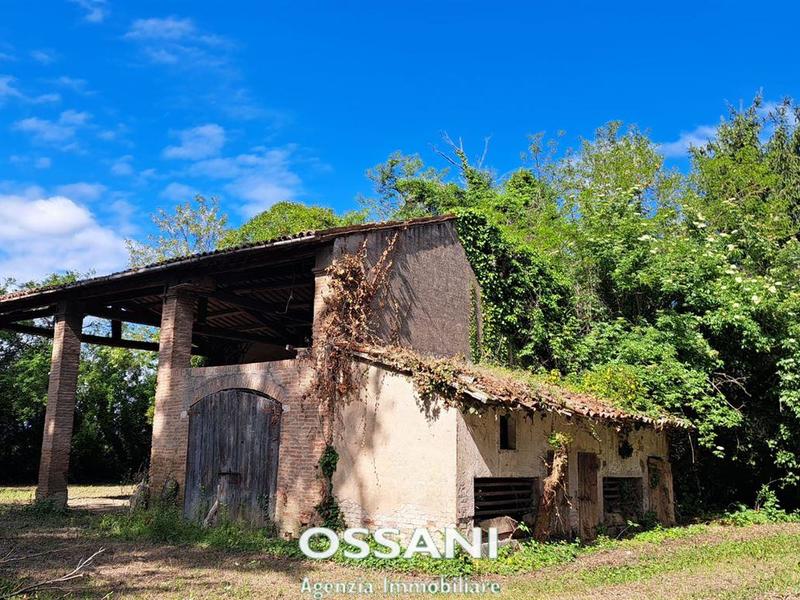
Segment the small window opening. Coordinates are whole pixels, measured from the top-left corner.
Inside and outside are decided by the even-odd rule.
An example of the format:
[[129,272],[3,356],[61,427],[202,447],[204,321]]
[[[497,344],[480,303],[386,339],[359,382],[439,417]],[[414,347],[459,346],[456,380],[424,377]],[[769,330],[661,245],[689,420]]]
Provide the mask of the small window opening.
[[605,518],[606,523],[623,525],[629,521],[638,521],[642,518],[643,502],[642,478],[632,477],[604,477],[603,482],[603,498]]
[[516,450],[516,426],[515,421],[511,415],[501,415],[499,419],[500,435],[500,450]]

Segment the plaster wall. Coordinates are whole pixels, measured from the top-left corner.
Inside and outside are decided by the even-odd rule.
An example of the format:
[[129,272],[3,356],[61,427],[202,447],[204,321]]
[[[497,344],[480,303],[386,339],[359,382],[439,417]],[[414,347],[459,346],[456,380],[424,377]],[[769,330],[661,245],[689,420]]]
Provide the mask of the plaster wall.
[[379,299],[374,306],[376,331],[381,341],[411,348],[422,354],[445,356],[461,355],[470,358],[470,342],[471,322],[477,336],[480,329],[480,289],[457,235],[454,222],[447,221],[393,230],[383,230],[352,234],[336,239],[332,245],[318,252],[315,269],[316,277],[314,309],[316,323],[327,292],[327,276],[324,271],[336,258],[344,254],[358,252],[366,241],[368,264],[375,264],[394,235],[399,235],[391,257],[392,263],[385,296]]
[[[457,414],[457,511],[459,523],[468,525],[474,512],[474,498],[473,481],[474,477],[539,477],[541,482],[547,475],[546,456],[550,449],[548,439],[552,433],[561,432],[571,435],[573,439],[568,456],[568,495],[575,495],[578,484],[577,456],[579,452],[597,453],[599,460],[598,478],[599,514],[603,515],[602,477],[641,477],[645,486],[647,479],[647,458],[654,455],[668,461],[668,441],[665,433],[646,428],[630,431],[626,438],[634,450],[629,458],[622,458],[618,450],[623,437],[613,427],[584,419],[568,419],[561,415],[551,413],[528,416],[521,412],[509,413],[516,422],[516,450],[500,450],[498,417],[501,413],[490,409],[481,415]],[[577,531],[577,511],[574,501],[569,515],[570,527]],[[646,492],[643,509],[648,510]]]
[[381,527],[396,527],[406,538],[411,529],[421,527],[436,529],[456,524],[456,442],[457,412],[446,409],[437,414],[428,414],[419,402],[410,378],[371,364],[357,364],[362,382],[361,393],[351,401],[339,406],[334,427],[334,445],[339,455],[339,462],[333,478],[334,492],[348,526]]

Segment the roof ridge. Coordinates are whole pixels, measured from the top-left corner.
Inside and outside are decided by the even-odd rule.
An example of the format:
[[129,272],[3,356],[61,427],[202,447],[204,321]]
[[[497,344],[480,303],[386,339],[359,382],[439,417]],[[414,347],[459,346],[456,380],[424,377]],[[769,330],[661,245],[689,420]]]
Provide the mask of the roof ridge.
[[334,238],[357,233],[423,225],[453,220],[456,216],[447,214],[422,217],[413,219],[389,221],[380,221],[315,230],[309,230],[256,242],[251,242],[227,248],[221,248],[216,250],[180,256],[99,276],[90,277],[67,283],[50,285],[20,290],[0,296],[0,302],[32,296],[39,293],[71,289],[89,284],[151,271],[166,267],[213,257],[232,255],[238,252],[270,248],[285,244],[307,241],[327,241]]

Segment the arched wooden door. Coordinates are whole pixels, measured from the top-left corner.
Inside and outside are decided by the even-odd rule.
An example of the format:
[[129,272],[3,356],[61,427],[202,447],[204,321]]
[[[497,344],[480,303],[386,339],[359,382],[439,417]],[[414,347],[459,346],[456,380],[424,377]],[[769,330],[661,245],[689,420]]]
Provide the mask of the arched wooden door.
[[256,525],[263,525],[274,517],[274,510],[282,407],[278,401],[251,390],[239,389],[228,389],[206,396],[189,409],[189,433],[184,511],[187,517],[200,521],[219,519],[242,521]]

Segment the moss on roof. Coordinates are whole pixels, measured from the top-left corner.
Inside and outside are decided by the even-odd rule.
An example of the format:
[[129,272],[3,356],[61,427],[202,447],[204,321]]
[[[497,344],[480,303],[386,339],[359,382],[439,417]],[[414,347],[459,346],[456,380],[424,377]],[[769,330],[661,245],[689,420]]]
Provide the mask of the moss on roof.
[[597,421],[604,421],[619,425],[643,425],[657,429],[678,428],[685,429],[693,427],[688,420],[665,414],[644,414],[617,406],[612,401],[581,392],[563,385],[557,385],[527,371],[471,364],[460,358],[436,358],[423,356],[406,348],[394,347],[360,346],[349,349],[354,355],[406,373],[413,377],[418,392],[423,396],[439,395],[446,404],[460,404],[500,406],[532,412],[553,412],[569,417],[579,417]]

